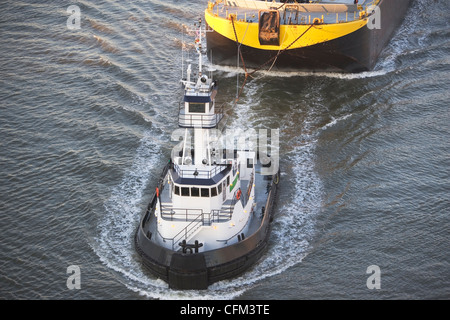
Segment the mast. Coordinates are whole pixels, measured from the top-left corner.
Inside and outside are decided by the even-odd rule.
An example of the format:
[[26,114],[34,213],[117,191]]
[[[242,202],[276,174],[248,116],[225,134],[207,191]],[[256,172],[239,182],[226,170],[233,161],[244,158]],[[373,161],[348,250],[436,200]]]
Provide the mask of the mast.
[[[197,166],[205,164],[203,162],[206,158],[206,147],[210,142],[206,139],[204,130],[201,126],[201,128],[194,128],[194,159],[193,163]],[[203,68],[202,59],[202,20],[203,19],[199,18],[199,22],[196,41],[196,50],[198,54],[198,77],[199,81],[204,82],[204,79],[202,75]]]
[[[210,134],[209,130],[216,127],[222,118],[222,114],[215,113],[215,96],[217,92],[217,83],[205,74],[203,74],[203,51],[202,46],[203,32],[207,32],[202,26],[202,19],[200,18],[196,27],[195,49],[198,55],[198,71],[197,80],[191,81],[191,74],[192,68],[189,63],[187,70],[187,79],[182,81],[184,85],[184,108],[180,108],[179,119],[179,126],[186,129],[183,153],[180,164],[186,165],[193,164],[197,168],[211,166],[211,156],[209,144],[210,142]],[[193,155],[185,150],[188,143],[186,139],[188,136],[187,131],[192,128],[194,132],[194,150]]]
[[198,59],[199,77],[203,76],[202,75],[202,20],[203,19],[199,18],[199,29],[197,32],[196,45],[196,49],[198,53]]

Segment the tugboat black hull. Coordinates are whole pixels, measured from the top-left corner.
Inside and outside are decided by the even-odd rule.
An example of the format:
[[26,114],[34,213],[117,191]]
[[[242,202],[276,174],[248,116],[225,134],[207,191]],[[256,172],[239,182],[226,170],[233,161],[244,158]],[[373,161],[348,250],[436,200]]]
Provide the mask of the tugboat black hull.
[[[267,50],[264,46],[254,47],[241,44],[241,50],[246,68],[258,69],[259,68],[283,71],[332,72],[354,73],[373,70],[380,53],[390,40],[395,30],[401,23],[412,0],[382,0],[379,4],[381,23],[381,28],[364,26],[348,34],[337,38],[312,45],[284,50],[279,54],[280,50]],[[207,42],[208,50],[212,50],[214,63],[221,65],[236,66],[237,61],[242,62],[237,56],[237,47],[235,38],[228,38],[210,27],[210,31],[207,35]],[[300,37],[303,29],[298,30]],[[317,28],[321,28],[320,24]]]
[[150,203],[147,212],[141,221],[135,235],[135,244],[136,250],[141,257],[144,264],[152,274],[168,283],[170,288],[180,290],[203,290],[213,283],[240,275],[253,265],[264,253],[267,247],[271,226],[279,179],[279,172],[271,178],[269,191],[261,224],[256,232],[238,243],[218,249],[196,253],[184,253],[161,247],[151,240],[151,235],[147,235],[145,231],[145,225],[155,218],[152,214],[152,209],[156,202],[156,194]]

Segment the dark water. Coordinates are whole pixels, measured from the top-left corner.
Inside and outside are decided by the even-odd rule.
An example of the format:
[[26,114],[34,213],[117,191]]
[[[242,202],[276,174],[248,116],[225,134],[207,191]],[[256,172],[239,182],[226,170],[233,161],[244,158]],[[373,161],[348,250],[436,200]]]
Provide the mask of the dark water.
[[[280,129],[282,182],[269,251],[254,268],[239,278],[215,284],[206,291],[175,292],[142,269],[132,243],[134,231],[175,142],[170,141],[177,124],[176,118],[180,99],[181,51],[184,29],[200,17],[208,1],[187,2],[174,0],[98,1],[77,1],[81,14],[80,30],[67,29],[67,1],[1,1],[0,6],[0,131],[1,137],[0,206],[0,299],[435,299],[450,299],[449,231],[450,195],[450,109],[450,1],[416,0],[394,38],[382,54],[375,71],[356,75],[320,74],[259,73],[247,84],[238,105],[228,107],[229,127]],[[220,68],[214,76],[220,80],[220,101],[231,102],[236,93],[236,74],[234,69]],[[381,269],[381,289],[368,289],[366,269],[375,264]],[[72,265],[80,266],[82,288],[69,291],[67,268]]]

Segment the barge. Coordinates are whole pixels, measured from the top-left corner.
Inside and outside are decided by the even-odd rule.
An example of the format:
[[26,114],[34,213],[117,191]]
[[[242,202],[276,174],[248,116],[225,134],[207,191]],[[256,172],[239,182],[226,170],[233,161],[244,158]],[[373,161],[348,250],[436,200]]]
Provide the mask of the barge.
[[243,68],[290,71],[328,72],[354,73],[372,70],[382,50],[390,40],[397,27],[401,24],[412,0],[339,0],[301,1],[287,0],[283,1],[253,0],[210,0],[205,11],[205,18],[208,26],[207,41],[208,50],[212,51],[215,62],[220,65],[236,66],[238,62]]

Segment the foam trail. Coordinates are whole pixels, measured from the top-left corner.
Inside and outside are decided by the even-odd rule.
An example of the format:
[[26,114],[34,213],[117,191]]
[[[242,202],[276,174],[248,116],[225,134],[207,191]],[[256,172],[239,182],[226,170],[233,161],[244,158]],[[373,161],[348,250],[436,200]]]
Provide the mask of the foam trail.
[[351,112],[350,114],[347,114],[341,117],[337,118],[332,117],[332,121],[329,123],[328,123],[322,127],[322,130],[324,130],[335,125],[340,121],[342,121],[352,116]]
[[[258,70],[254,75],[255,76],[276,77],[280,78],[303,77],[320,77],[342,79],[350,80],[355,79],[360,79],[376,77],[385,75],[393,70],[390,68],[383,68],[380,70],[369,71],[357,73],[321,72],[295,71]],[[238,74],[245,74],[244,69],[235,67],[228,66],[224,66],[213,64],[212,66],[219,71],[226,72],[230,77],[235,76]],[[249,74],[254,70],[248,69]]]
[[[276,211],[281,213],[275,217],[268,251],[251,269],[239,277],[215,283],[206,290],[196,291],[197,290],[180,291],[169,289],[167,284],[145,272],[134,250],[133,238],[137,224],[142,214],[144,194],[153,172],[158,172],[162,161],[159,156],[159,148],[152,140],[152,133],[146,132],[142,139],[132,166],[119,185],[114,188],[110,197],[105,203],[105,215],[99,227],[99,235],[92,247],[104,264],[121,275],[120,281],[129,289],[144,297],[152,299],[171,300],[175,299],[196,300],[233,299],[241,295],[259,281],[281,273],[290,267],[299,263],[307,255],[310,239],[315,232],[314,218],[321,203],[321,182],[314,170],[314,151],[316,143],[314,136],[310,134],[302,135],[300,144],[284,155],[293,167],[289,175],[292,191]],[[249,86],[244,102],[237,105],[240,114],[245,113],[245,117],[234,119],[232,124],[246,130],[252,127],[252,118],[259,119],[257,115],[252,116],[252,106],[257,104],[258,87],[256,83]]]
[[92,247],[102,262],[112,269],[124,275],[126,279],[134,281],[147,285],[152,285],[163,288],[166,284],[148,279],[143,273],[141,267],[134,257],[134,249],[133,238],[136,226],[141,216],[143,193],[147,185],[152,172],[160,162],[159,159],[159,148],[152,143],[152,134],[147,131],[142,139],[132,166],[125,176],[120,184],[113,189],[110,198],[104,203],[105,214],[99,226],[99,235]]

